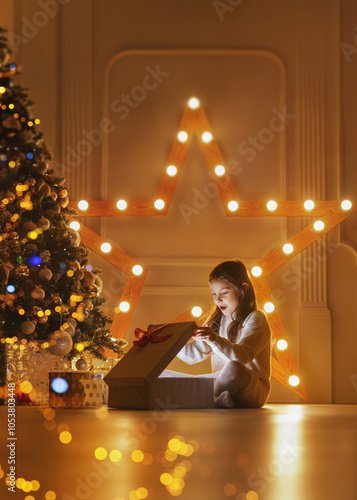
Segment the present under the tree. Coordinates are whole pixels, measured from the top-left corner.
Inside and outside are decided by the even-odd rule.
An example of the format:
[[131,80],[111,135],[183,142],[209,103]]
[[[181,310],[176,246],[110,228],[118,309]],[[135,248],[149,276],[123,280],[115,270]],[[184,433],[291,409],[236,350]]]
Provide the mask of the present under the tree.
[[109,387],[109,393],[108,406],[117,408],[140,409],[164,409],[213,408],[213,389],[214,379],[200,376],[194,377],[183,374],[172,375],[164,370],[182,348],[191,339],[194,329],[198,327],[195,322],[183,322],[164,325],[151,325],[146,332],[142,332],[138,339],[127,353],[105,377],[105,381]]
[[56,408],[99,408],[102,406],[104,390],[103,372],[74,371],[76,372],[69,371],[65,372],[49,372],[49,406]]

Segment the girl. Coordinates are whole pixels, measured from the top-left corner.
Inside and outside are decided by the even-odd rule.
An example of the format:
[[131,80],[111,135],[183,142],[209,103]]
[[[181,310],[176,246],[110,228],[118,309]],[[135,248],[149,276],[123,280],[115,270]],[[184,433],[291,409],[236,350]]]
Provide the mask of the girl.
[[255,293],[245,265],[240,261],[226,261],[215,267],[209,275],[209,282],[216,307],[209,317],[205,327],[199,327],[194,332],[193,341],[187,344],[177,355],[180,359],[192,365],[211,355],[212,370],[216,378],[214,386],[214,397],[215,407],[260,407],[264,405],[270,392],[271,362],[270,329],[264,313],[256,309]]

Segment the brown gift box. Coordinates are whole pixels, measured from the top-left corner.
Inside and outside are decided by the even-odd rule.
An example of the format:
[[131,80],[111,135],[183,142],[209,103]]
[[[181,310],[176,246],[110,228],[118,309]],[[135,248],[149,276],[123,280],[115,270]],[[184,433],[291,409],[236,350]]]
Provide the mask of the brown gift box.
[[[193,330],[198,327],[195,322],[184,322],[180,323],[170,323],[157,332],[157,337],[168,335],[172,336],[161,342],[149,342],[145,345],[132,347],[110,372],[103,378],[109,387],[108,407],[132,409],[164,409],[213,408],[213,378],[188,377],[184,374],[174,377],[166,376],[160,377],[163,371],[192,336]],[[161,325],[149,325],[148,332],[150,333]]]

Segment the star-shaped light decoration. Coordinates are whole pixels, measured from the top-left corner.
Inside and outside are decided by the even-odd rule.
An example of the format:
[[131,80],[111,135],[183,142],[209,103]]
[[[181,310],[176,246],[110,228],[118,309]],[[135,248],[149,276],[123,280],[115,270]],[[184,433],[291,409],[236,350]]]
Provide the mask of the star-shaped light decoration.
[[[155,199],[129,201],[125,200],[113,201],[71,202],[72,207],[78,207],[85,216],[103,217],[112,216],[167,216],[194,132],[196,132],[207,163],[227,217],[314,217],[318,219],[269,254],[252,268],[250,272],[256,293],[258,307],[265,310],[272,333],[273,352],[272,361],[272,377],[304,400],[310,402],[303,383],[283,325],[273,299],[266,277],[357,211],[357,203],[348,200],[340,201],[268,201],[239,201],[224,165],[223,159],[204,111],[200,106],[199,100],[193,97],[189,101],[181,120],[178,133],[174,141],[168,158],[166,171],[164,174]],[[81,225],[80,230],[83,243],[129,276],[123,295],[112,325],[112,332],[114,337],[124,337],[126,333],[145,280],[147,270],[117,248],[108,244],[96,233]],[[203,312],[199,307],[180,315],[175,321],[188,321],[195,315],[198,325]]]

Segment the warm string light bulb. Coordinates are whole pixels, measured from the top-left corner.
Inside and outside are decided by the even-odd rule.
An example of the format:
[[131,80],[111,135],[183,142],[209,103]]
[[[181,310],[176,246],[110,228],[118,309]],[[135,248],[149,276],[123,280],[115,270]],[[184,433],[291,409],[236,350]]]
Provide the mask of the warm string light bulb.
[[315,204],[312,200],[306,200],[304,203],[304,208],[308,211],[312,210],[314,208]]
[[172,177],[176,175],[177,173],[177,167],[173,165],[169,165],[166,170],[167,174]]
[[212,141],[213,137],[211,133],[207,131],[206,131],[202,133],[201,137],[203,142],[206,143],[210,143]]
[[177,136],[177,137],[179,141],[179,142],[183,143],[187,141],[188,139],[188,133],[185,131],[179,131],[178,135]]
[[119,305],[119,308],[121,312],[128,312],[130,308],[130,304],[126,301],[122,301]]
[[143,270],[142,266],[138,265],[134,265],[132,269],[133,274],[137,276],[141,275],[143,271]]
[[119,199],[116,205],[119,210],[125,210],[127,207],[127,202],[125,200],[121,199],[120,201]]
[[200,105],[200,101],[195,97],[193,97],[189,99],[188,104],[189,108],[192,109],[197,109]]
[[72,221],[69,226],[71,228],[77,231],[80,229],[80,223],[76,221]]
[[238,208],[238,203],[235,201],[233,200],[228,203],[228,209],[233,212],[237,210]]
[[252,275],[256,277],[260,276],[262,274],[262,270],[261,267],[257,266],[254,266],[251,271]]
[[274,311],[275,307],[273,303],[271,302],[266,302],[264,305],[264,310],[268,313],[270,313]]
[[288,243],[283,246],[283,251],[285,254],[289,254],[293,252],[293,245],[292,245]]
[[110,243],[106,242],[101,245],[101,249],[103,253],[108,253],[110,252],[112,248]]
[[278,205],[276,204],[278,203],[273,200],[270,200],[267,204],[267,208],[269,211],[273,211],[276,210],[276,209]]
[[341,202],[341,208],[344,210],[350,210],[352,208],[352,204],[350,200],[345,200]]
[[214,170],[216,175],[219,176],[223,176],[225,173],[225,167],[222,165],[217,165]]
[[198,306],[194,306],[191,310],[192,315],[195,317],[199,317],[201,316],[203,311],[202,312],[202,308]]
[[314,225],[314,229],[317,231],[320,231],[324,229],[324,225],[325,226],[323,221],[317,220],[319,221],[315,221]]
[[289,377],[289,383],[290,385],[295,387],[295,386],[299,385],[300,381],[299,377],[295,375],[293,375]]
[[157,210],[162,210],[164,208],[165,204],[165,202],[161,199],[157,199],[154,204],[154,205]]
[[89,206],[88,202],[86,200],[82,200],[78,202],[78,208],[83,211],[87,210]]
[[286,350],[288,345],[286,341],[287,340],[281,339],[277,342],[277,348],[281,351]]

